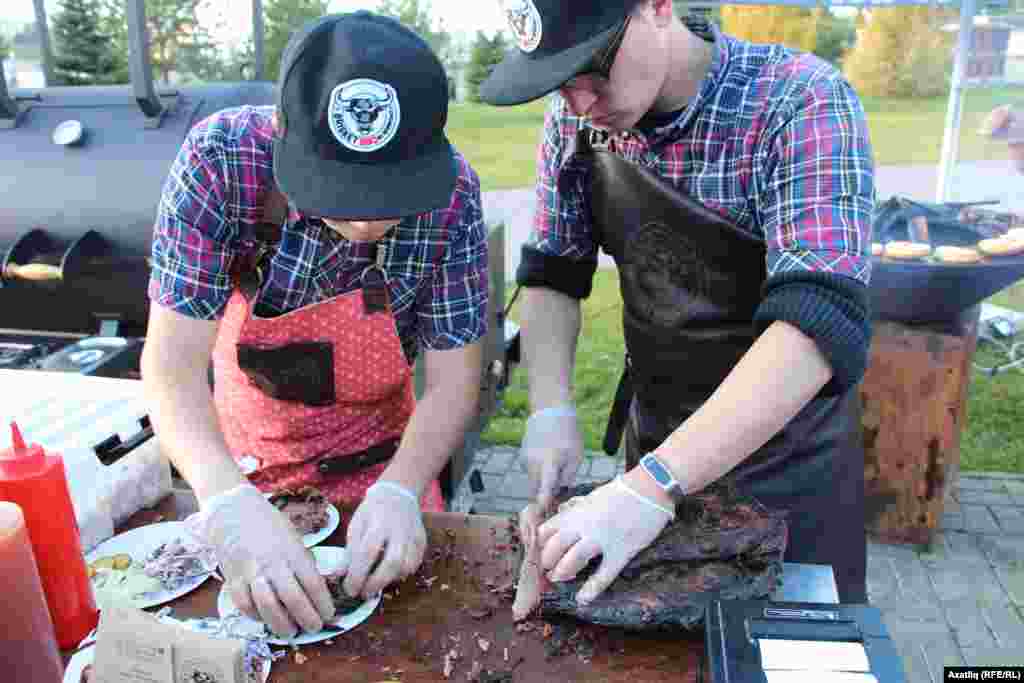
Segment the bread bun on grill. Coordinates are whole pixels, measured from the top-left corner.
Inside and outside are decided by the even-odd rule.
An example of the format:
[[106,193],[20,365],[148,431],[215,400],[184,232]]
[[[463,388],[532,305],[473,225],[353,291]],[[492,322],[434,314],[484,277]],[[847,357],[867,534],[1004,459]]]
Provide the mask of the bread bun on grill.
[[924,258],[928,256],[932,253],[932,249],[929,244],[916,242],[902,241],[892,241],[885,244],[884,253],[886,257],[894,259],[911,260]]
[[946,263],[970,264],[980,262],[983,257],[976,249],[956,246],[938,246],[934,252],[934,256],[939,260]]
[[1024,253],[1024,239],[1005,236],[1003,237],[981,240],[978,244],[978,248],[982,253],[992,256],[1010,256]]

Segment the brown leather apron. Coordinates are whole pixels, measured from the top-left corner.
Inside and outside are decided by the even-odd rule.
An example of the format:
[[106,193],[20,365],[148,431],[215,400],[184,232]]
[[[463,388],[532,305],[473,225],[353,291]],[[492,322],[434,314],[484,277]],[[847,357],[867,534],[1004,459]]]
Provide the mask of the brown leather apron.
[[[578,155],[590,165],[588,194],[595,240],[617,262],[623,305],[623,325],[627,350],[626,367],[612,410],[604,446],[609,455],[616,453],[625,427],[627,468],[633,468],[643,454],[657,447],[710,396],[757,339],[753,317],[761,300],[766,271],[764,242],[683,193],[647,169],[622,159],[600,142],[600,133],[584,128],[577,139]],[[855,387],[841,396],[817,396],[775,437],[730,472],[740,491],[755,497],[770,508],[788,510],[790,534],[785,561],[832,565],[842,603],[866,602],[865,577],[866,551],[863,497],[863,445],[860,439],[860,399]]]

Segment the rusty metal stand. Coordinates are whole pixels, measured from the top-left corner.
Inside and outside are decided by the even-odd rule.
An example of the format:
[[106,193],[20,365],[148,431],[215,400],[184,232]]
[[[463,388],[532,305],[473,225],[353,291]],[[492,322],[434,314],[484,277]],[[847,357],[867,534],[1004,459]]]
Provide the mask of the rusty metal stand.
[[976,305],[952,324],[913,326],[887,321],[876,321],[868,368],[861,387],[865,457],[866,532],[882,543],[910,543],[930,547],[941,519],[946,495],[959,476],[960,436],[966,420],[967,387],[971,377],[971,364],[977,345],[980,307]]

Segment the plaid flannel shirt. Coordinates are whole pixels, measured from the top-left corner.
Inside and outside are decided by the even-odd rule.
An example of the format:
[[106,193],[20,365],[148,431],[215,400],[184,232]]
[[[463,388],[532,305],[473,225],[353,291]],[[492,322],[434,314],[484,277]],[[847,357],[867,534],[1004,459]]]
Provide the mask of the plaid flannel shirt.
[[[715,44],[713,63],[695,99],[674,122],[648,136],[636,130],[613,136],[609,148],[628,160],[644,165],[691,196],[766,241],[768,277],[802,270],[850,277],[866,286],[870,280],[871,219],[875,201],[874,164],[865,115],[854,89],[834,67],[816,57],[777,46],[753,44],[722,34],[714,24],[692,17],[685,20],[692,31]],[[567,257],[574,261],[597,260],[586,204],[584,166],[574,162],[575,138],[585,121],[570,114],[563,98],[555,93],[548,110],[537,165],[537,211],[529,245],[547,255]]]
[[[271,107],[242,106],[217,112],[193,127],[172,165],[160,199],[152,246],[152,271],[148,291],[152,302],[197,319],[219,319],[232,292],[231,266],[243,247],[243,225],[259,223],[262,217],[262,196],[273,181]],[[461,154],[457,154],[458,180],[449,207],[403,220],[376,245],[380,249],[399,336],[408,361],[413,362],[420,347],[440,351],[468,345],[487,334],[486,310],[489,296],[487,237],[482,217],[479,178]],[[292,208],[256,303],[263,316],[285,313],[359,288],[362,271],[373,261],[373,244],[346,240],[317,219],[306,218]]]

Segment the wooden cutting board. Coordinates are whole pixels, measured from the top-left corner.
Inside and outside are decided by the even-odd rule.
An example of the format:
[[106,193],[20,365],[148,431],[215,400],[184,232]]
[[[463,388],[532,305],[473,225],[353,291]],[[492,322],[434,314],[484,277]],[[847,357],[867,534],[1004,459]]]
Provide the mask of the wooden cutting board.
[[[299,648],[274,664],[269,683],[364,682],[400,681],[408,683],[456,681],[507,682],[591,681],[601,683],[674,682],[695,683],[703,654],[703,643],[672,636],[658,638],[593,627],[582,629],[571,623],[531,621],[526,632],[520,632],[511,616],[511,587],[516,577],[521,552],[513,518],[453,513],[426,513],[428,545],[421,571],[389,592],[374,615],[355,630],[329,641]],[[223,584],[211,579],[196,591],[170,604],[178,617],[216,616],[216,597]],[[149,523],[179,518],[195,509],[189,494],[180,492],[164,501],[158,509],[137,514],[121,531]],[[344,524],[323,544],[344,545]],[[450,677],[445,676],[446,655],[450,664]]]

